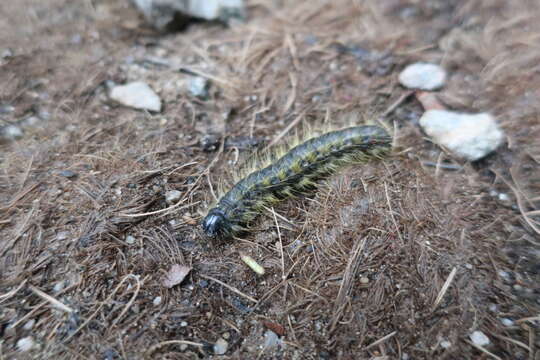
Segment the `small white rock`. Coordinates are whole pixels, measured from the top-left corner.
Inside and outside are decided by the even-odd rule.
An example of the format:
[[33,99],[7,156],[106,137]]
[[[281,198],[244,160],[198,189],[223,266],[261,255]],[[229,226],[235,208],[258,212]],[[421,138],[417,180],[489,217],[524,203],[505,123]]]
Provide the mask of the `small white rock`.
[[264,335],[265,339],[264,346],[265,349],[273,348],[274,347],[278,344],[280,340],[278,335],[272,331],[271,330],[267,330]]
[[58,233],[57,232],[56,239],[60,241],[65,240],[68,238],[70,234],[69,231],[62,231]]
[[207,79],[202,77],[196,76],[197,77],[192,77],[188,82],[188,90],[190,94],[196,97],[203,98],[207,98],[208,94],[209,83]]
[[216,342],[213,347],[214,354],[219,355],[223,355],[226,353],[228,346],[228,342],[222,338],[219,338]]
[[505,202],[510,200],[510,198],[508,194],[504,193],[499,193],[498,195],[498,199],[501,201]]
[[185,327],[189,324],[185,321],[182,321],[180,324],[181,327]]
[[501,318],[500,320],[503,325],[509,327],[509,326],[513,326],[514,325],[514,321],[510,319],[506,318]]
[[31,336],[27,336],[29,337],[22,338],[18,340],[16,345],[18,350],[21,352],[25,352],[30,350],[34,347],[35,343],[32,337]]
[[460,113],[444,110],[429,110],[424,113],[419,122],[425,132],[437,143],[447,148],[457,155],[471,161],[479,160],[495,150],[501,145],[504,139],[504,135],[491,115],[487,113],[470,114]]
[[162,301],[162,297],[160,296],[158,296],[153,299],[153,304],[154,306],[158,306],[160,305]]
[[134,244],[136,240],[132,235],[130,235],[126,236],[126,240],[125,238],[126,243],[130,244]]
[[34,326],[36,321],[33,319],[32,319],[28,321],[24,324],[23,329],[27,330],[31,330]]
[[20,127],[19,127],[15,125],[7,125],[5,126],[0,128],[0,138],[4,138],[6,140],[16,140],[22,138],[24,134]]
[[161,101],[157,94],[144,82],[137,81],[122,85],[118,85],[113,87],[110,92],[109,97],[113,100],[123,105],[137,109],[147,110],[155,112],[161,112]]
[[172,191],[167,191],[165,194],[166,202],[170,204],[176,203],[176,202],[180,200],[182,194],[183,193],[177,190],[170,190]]
[[442,340],[440,344],[442,348],[446,349],[450,348],[452,344],[450,344],[452,343],[446,340],[443,341]]
[[446,72],[440,66],[429,63],[418,62],[407,66],[399,75],[399,82],[404,86],[412,89],[431,90],[435,90],[444,86],[446,79]]
[[177,11],[193,17],[201,18],[207,20],[219,20],[227,22],[233,19],[244,19],[245,13],[243,0],[144,0],[131,0],[146,17],[147,21],[151,22],[153,26],[160,30],[165,29],[167,25],[173,22]]
[[63,290],[64,288],[64,281],[60,281],[58,282],[54,285],[53,290],[56,294],[57,293]]
[[478,346],[485,346],[490,344],[490,340],[489,339],[483,332],[479,331],[474,331],[469,337],[474,344]]

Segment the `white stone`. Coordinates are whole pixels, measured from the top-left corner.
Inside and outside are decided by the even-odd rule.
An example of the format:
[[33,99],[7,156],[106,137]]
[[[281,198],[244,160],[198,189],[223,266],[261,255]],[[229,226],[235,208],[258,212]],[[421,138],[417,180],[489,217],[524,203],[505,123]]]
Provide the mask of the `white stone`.
[[167,203],[171,204],[175,203],[180,200],[182,194],[183,193],[177,190],[170,190],[172,191],[167,191],[165,195],[166,201]]
[[221,338],[219,338],[216,342],[213,347],[214,354],[219,355],[224,355],[226,352],[228,347],[228,343],[225,339]]
[[7,140],[14,140],[22,138],[24,134],[20,127],[19,127],[15,125],[7,125],[1,128],[0,129],[0,138],[3,138]]
[[64,288],[64,281],[60,281],[58,282],[54,285],[53,290],[56,294],[57,293],[63,290]]
[[174,19],[176,13],[179,12],[190,16],[208,20],[219,20],[227,22],[232,18],[243,19],[245,16],[244,0],[146,0],[131,0],[136,6],[145,16],[147,20],[155,27],[159,29],[165,29]]
[[160,296],[158,296],[154,298],[153,301],[153,305],[156,306],[160,305],[162,301],[162,297]]
[[33,319],[32,319],[28,321],[24,324],[23,329],[27,330],[31,330],[34,326],[36,321]]
[[483,332],[479,331],[474,331],[469,337],[474,344],[478,346],[485,346],[490,344],[490,340],[489,339]]
[[109,95],[111,99],[123,105],[137,109],[146,110],[157,112],[161,112],[161,101],[157,94],[144,82],[137,81],[122,85],[114,86],[111,90]]
[[32,337],[31,336],[27,336],[29,337],[22,338],[18,340],[16,345],[18,350],[21,352],[25,352],[30,350],[34,347],[35,343]]
[[514,321],[510,319],[506,318],[501,318],[500,320],[503,325],[506,326],[512,326],[514,325]]
[[446,349],[450,348],[452,344],[450,344],[452,343],[446,340],[442,340],[440,344],[442,348]]
[[399,82],[404,86],[411,89],[434,90],[441,88],[445,84],[446,78],[446,72],[440,66],[429,63],[418,62],[409,65],[399,74]]
[[125,238],[126,243],[130,244],[134,244],[136,240],[132,235],[130,235],[126,236],[126,240]]
[[501,145],[504,139],[504,134],[499,128],[495,120],[490,114],[486,113],[471,114],[454,112],[446,110],[429,110],[424,113],[419,122],[425,132],[438,144],[447,148],[458,156],[471,161],[479,160],[495,150]]
[[264,348],[269,349],[274,347],[279,344],[280,340],[278,335],[272,331],[271,330],[267,330],[264,335],[265,339],[264,346]]
[[188,90],[190,94],[196,97],[202,98],[206,98],[208,95],[208,91],[209,83],[207,79],[202,77],[197,76],[191,78],[188,83]]
[[203,18],[209,20],[217,19],[223,17],[225,12],[231,12],[240,11],[243,7],[243,0],[204,0],[206,1],[191,0],[189,3],[188,13],[193,16]]

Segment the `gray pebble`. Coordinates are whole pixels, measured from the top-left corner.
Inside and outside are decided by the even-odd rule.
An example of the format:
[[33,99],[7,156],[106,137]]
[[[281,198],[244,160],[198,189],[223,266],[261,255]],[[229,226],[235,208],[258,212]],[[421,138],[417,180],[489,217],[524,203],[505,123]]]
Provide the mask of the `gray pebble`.
[[71,178],[69,179],[77,177],[78,174],[70,170],[63,170],[58,173],[61,177]]

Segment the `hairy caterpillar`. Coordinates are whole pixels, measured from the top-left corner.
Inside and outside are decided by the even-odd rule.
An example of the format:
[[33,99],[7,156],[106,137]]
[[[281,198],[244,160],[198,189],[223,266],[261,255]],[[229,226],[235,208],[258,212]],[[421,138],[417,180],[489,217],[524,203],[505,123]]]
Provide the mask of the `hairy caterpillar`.
[[271,164],[259,170],[253,172],[239,181],[223,196],[219,200],[215,207],[211,208],[202,222],[202,227],[206,235],[210,237],[228,238],[247,230],[248,226],[265,207],[272,206],[285,199],[306,194],[316,189],[319,181],[327,178],[345,166],[357,163],[362,163],[376,158],[380,158],[391,150],[391,138],[384,129],[376,126],[356,126],[330,132],[310,139],[294,147],[283,156]]

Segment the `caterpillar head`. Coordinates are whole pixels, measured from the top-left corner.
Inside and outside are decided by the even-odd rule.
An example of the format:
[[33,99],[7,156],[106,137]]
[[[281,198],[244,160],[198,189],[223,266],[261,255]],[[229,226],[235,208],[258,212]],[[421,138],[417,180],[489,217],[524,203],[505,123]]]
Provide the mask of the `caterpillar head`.
[[222,237],[227,237],[231,232],[231,225],[225,215],[223,211],[217,208],[213,208],[215,209],[210,210],[206,217],[202,220],[202,226],[203,230],[207,236],[211,238]]

